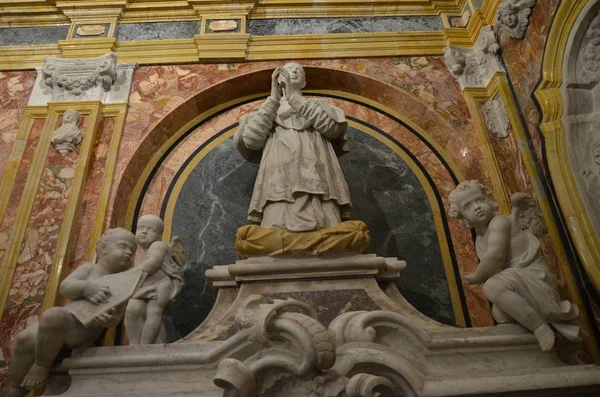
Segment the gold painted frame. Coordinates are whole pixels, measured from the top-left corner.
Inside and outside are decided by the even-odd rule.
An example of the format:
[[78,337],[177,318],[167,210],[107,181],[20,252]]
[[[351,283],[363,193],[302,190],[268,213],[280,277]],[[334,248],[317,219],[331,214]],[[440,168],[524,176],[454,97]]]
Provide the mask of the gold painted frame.
[[564,99],[560,89],[563,82],[563,65],[568,48],[567,44],[579,15],[591,0],[563,0],[558,8],[548,37],[542,65],[542,75],[543,79],[535,93],[541,111],[542,119],[540,126],[545,142],[545,155],[560,207],[568,229],[584,267],[597,291],[600,291],[600,241],[594,230],[579,192],[568,157],[566,142],[566,131],[562,119],[564,107]]

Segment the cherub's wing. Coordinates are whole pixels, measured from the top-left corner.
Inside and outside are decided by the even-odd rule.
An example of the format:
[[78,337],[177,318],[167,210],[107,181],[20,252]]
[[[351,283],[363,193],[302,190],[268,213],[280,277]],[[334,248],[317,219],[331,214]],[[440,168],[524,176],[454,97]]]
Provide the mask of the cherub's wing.
[[[524,7],[530,9],[534,7],[537,1],[538,0],[521,0]],[[531,10],[530,11],[531,13]]]
[[544,235],[549,231],[543,217],[536,204],[534,198],[527,194],[523,193],[516,193],[511,196],[512,214],[515,218],[519,227],[523,230],[529,230],[537,237]]
[[185,264],[185,260],[184,249],[182,241],[180,237],[174,236],[171,240],[170,247],[170,251],[171,255],[174,260],[179,266],[183,266]]

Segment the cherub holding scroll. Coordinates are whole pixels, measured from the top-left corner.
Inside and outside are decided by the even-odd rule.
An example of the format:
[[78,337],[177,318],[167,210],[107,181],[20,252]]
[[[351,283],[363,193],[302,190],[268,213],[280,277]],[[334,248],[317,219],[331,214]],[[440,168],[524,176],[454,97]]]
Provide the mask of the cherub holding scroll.
[[99,240],[96,249],[97,263],[83,263],[64,279],[60,285],[60,294],[71,301],[63,307],[53,307],[45,311],[41,316],[39,322],[21,332],[17,337],[11,364],[12,385],[8,397],[23,397],[31,390],[41,386],[48,376],[51,367],[60,350],[66,347],[72,349],[93,343],[101,334],[104,328],[110,328],[116,326],[122,318],[125,311],[125,303],[138,286],[142,276],[142,272],[123,272],[130,268],[136,248],[135,236],[124,228],[108,229]]

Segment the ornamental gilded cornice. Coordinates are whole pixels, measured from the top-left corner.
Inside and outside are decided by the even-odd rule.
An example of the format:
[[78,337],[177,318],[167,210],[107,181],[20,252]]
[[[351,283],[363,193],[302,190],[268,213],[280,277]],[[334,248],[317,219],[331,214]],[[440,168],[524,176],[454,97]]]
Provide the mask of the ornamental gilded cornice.
[[0,18],[0,27],[17,26],[44,26],[84,19],[90,20],[108,18],[118,18],[123,22],[150,22],[164,20],[192,20],[204,15],[229,14],[245,15],[251,18],[279,18],[293,16],[298,17],[338,17],[410,15],[438,15],[442,13],[457,14],[461,13],[468,0],[364,0],[354,1],[350,4],[344,0],[329,0],[316,3],[311,0],[275,0],[265,3],[258,0],[242,0],[234,3],[215,0],[189,0],[167,1],[139,0],[69,0],[57,1],[47,0],[38,2],[33,6],[24,6],[22,0],[8,0],[3,3],[3,14]]

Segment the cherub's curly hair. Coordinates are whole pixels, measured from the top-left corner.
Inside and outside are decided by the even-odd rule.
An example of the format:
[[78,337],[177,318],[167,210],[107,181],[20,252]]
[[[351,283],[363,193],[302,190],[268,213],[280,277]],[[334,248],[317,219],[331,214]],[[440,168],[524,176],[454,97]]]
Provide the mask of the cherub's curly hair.
[[104,251],[108,245],[110,240],[118,233],[123,233],[128,234],[131,238],[134,243],[135,241],[135,237],[133,233],[123,228],[113,228],[105,231],[101,237],[98,241],[96,245],[96,253],[98,257]]
[[483,193],[492,205],[495,212],[499,208],[498,204],[491,199],[492,192],[490,188],[484,185],[476,180],[468,180],[460,183],[449,195],[449,200],[450,208],[448,212],[451,217],[461,220],[469,229],[473,227],[469,222],[465,220],[456,201],[456,197],[459,191],[461,193],[474,189],[476,189]]

